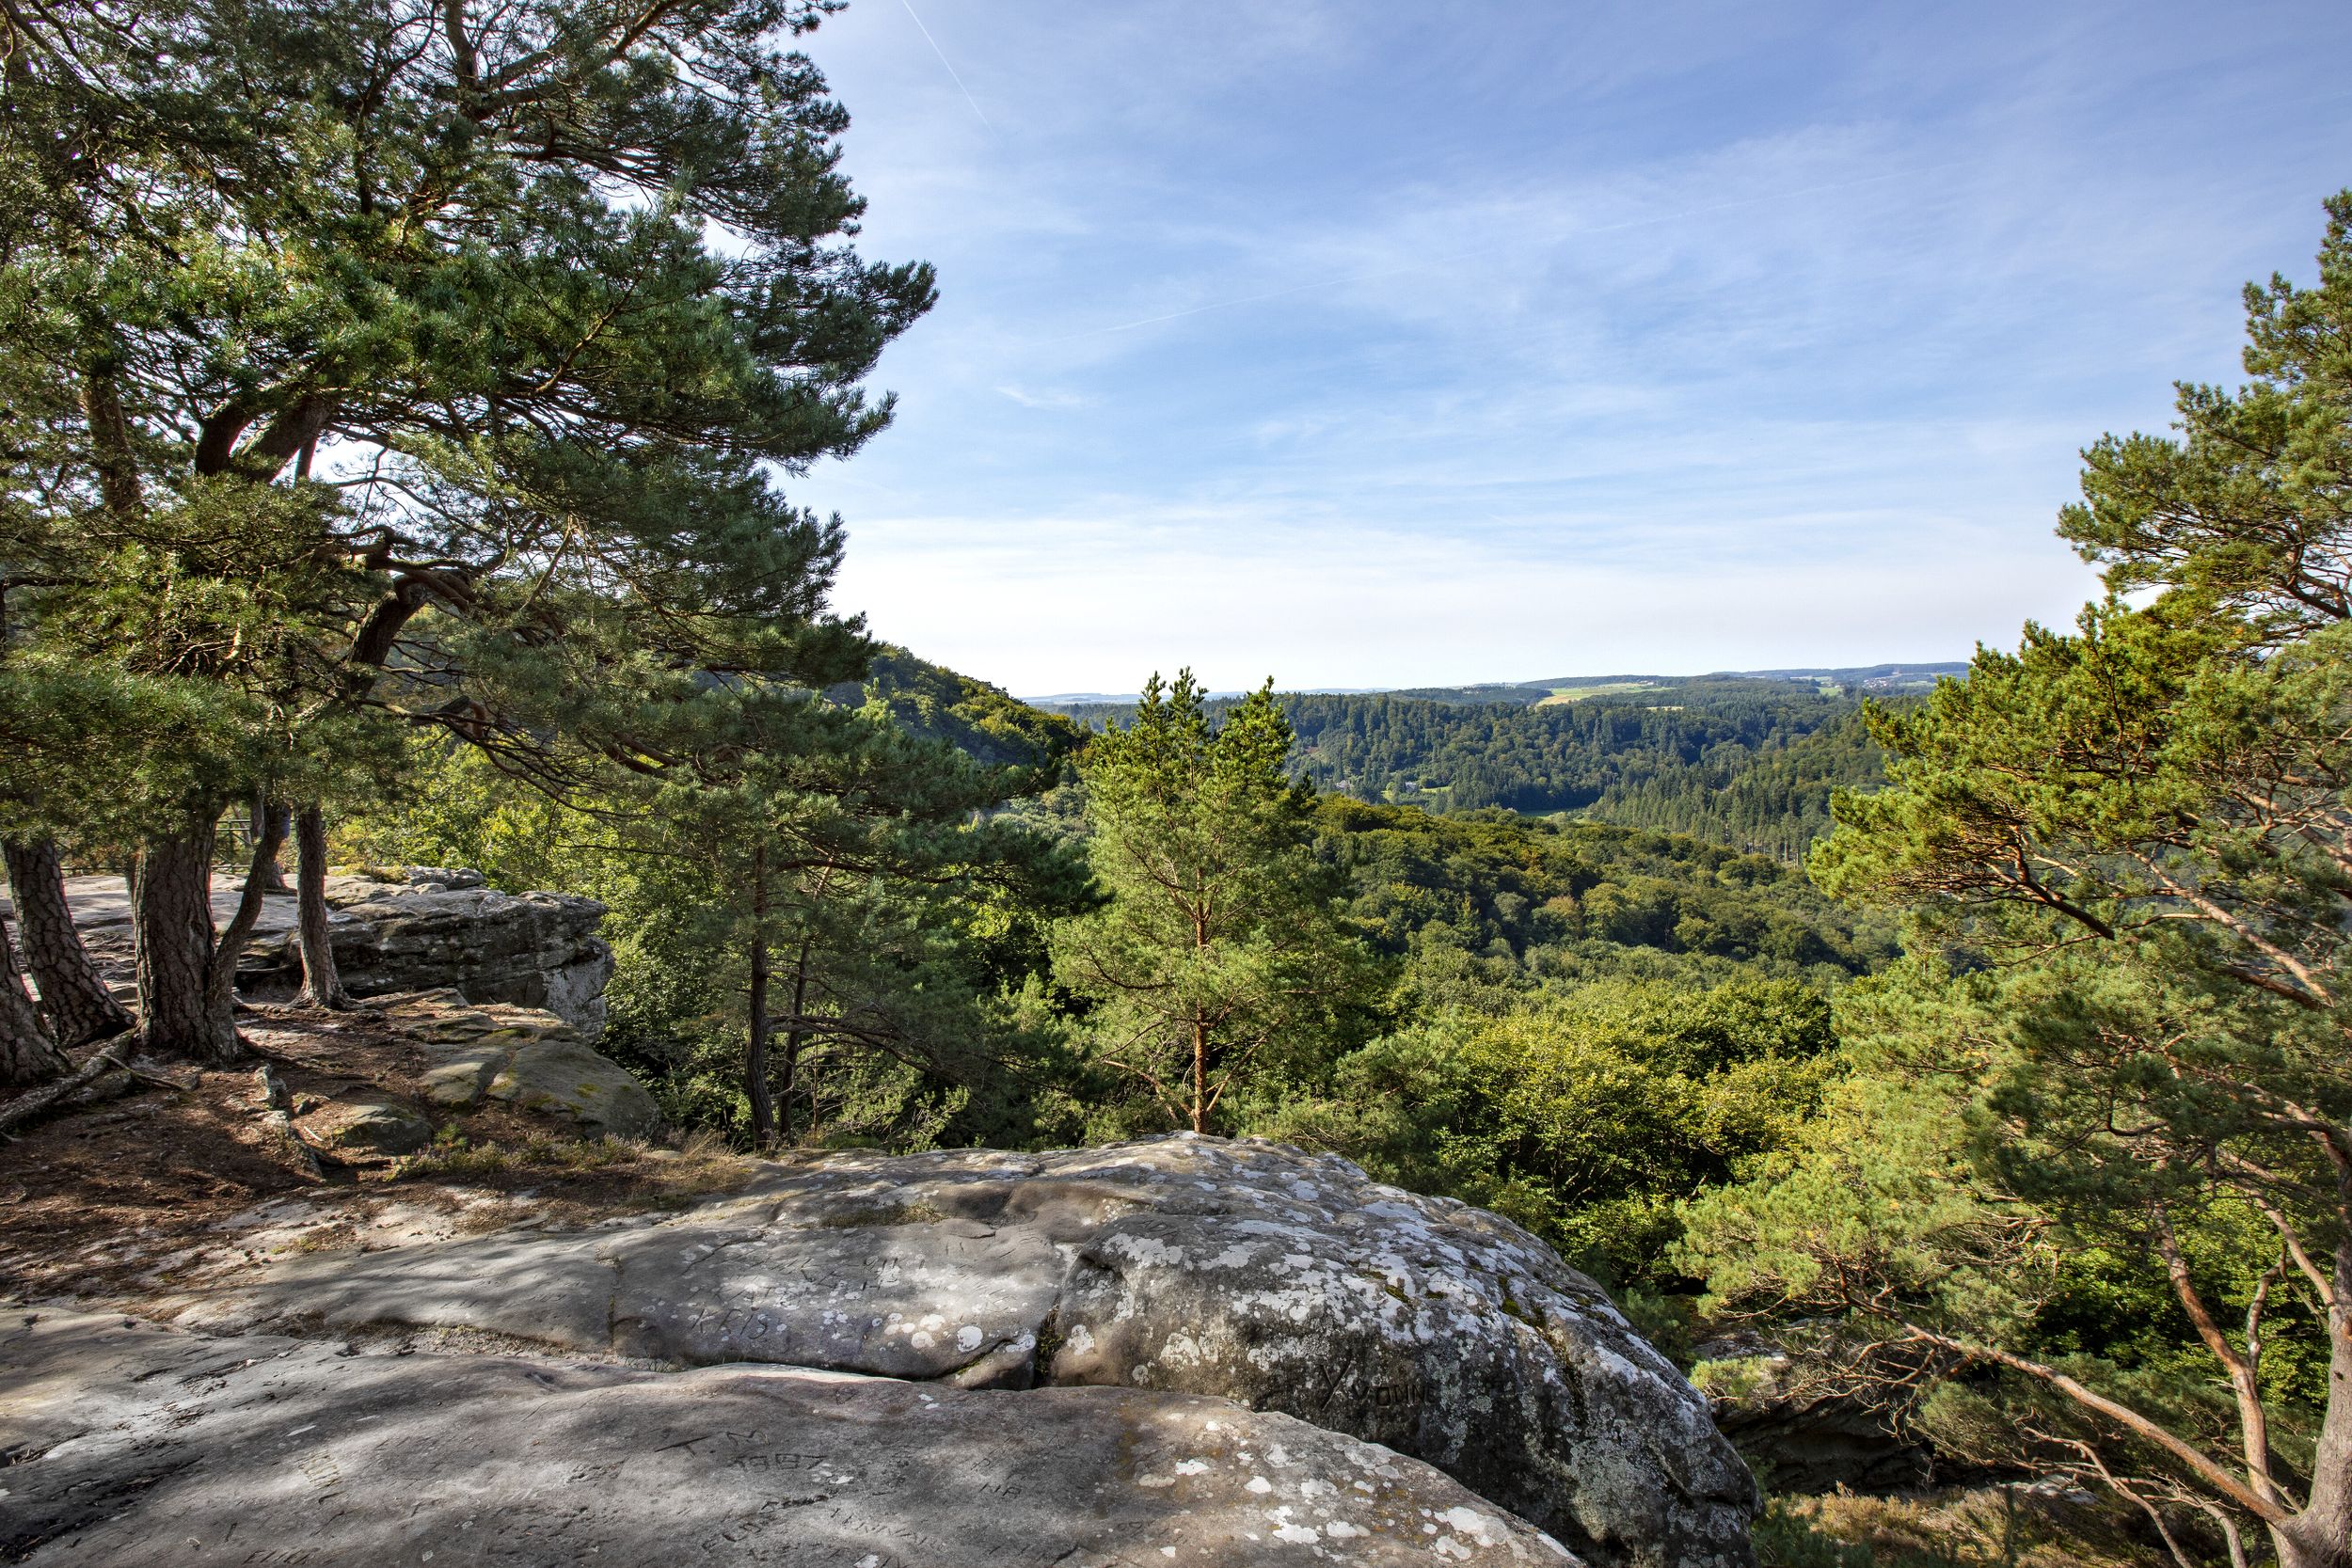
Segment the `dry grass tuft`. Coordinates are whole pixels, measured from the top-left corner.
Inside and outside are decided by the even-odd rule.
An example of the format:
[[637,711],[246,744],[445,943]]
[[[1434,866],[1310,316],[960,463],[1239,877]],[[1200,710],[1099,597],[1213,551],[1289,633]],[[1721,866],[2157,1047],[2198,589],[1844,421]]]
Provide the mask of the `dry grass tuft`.
[[2160,1546],[2146,1531],[2142,1518],[2123,1505],[2077,1494],[2061,1496],[2013,1486],[1986,1486],[1900,1497],[1866,1497],[1843,1492],[1813,1497],[1783,1496],[1771,1497],[1754,1536],[1762,1568],[2139,1568],[2165,1560]]

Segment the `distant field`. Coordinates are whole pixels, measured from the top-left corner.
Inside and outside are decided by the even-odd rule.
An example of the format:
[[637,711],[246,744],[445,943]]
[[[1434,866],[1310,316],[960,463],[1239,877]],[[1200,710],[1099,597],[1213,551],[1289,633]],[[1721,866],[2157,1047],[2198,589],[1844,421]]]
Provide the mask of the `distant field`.
[[1567,705],[1594,697],[1619,695],[1664,689],[1663,683],[1656,681],[1619,681],[1553,689],[1550,694],[1538,700],[1534,705],[1540,707]]

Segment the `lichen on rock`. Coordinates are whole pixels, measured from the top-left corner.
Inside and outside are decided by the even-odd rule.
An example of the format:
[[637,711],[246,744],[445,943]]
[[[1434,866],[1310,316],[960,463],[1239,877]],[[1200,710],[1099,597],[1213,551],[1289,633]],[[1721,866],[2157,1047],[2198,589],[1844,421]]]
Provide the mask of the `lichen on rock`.
[[777,1164],[743,1193],[667,1217],[619,1219],[582,1232],[519,1231],[348,1258],[299,1257],[230,1296],[196,1304],[190,1323],[324,1323],[330,1327],[462,1330],[663,1365],[775,1362],[984,1389],[1086,1385],[1231,1399],[1422,1459],[1596,1562],[1654,1568],[1730,1568],[1748,1563],[1754,1481],[1711,1422],[1705,1399],[1634,1332],[1600,1289],[1526,1231],[1486,1212],[1375,1184],[1347,1161],[1271,1145],[1183,1134],[1096,1149],[1026,1155],[971,1149],[909,1156],[843,1152]]
[[476,1006],[452,988],[380,999],[383,1022],[418,1043],[431,1061],[421,1076],[422,1093],[430,1102],[454,1110],[469,1110],[491,1099],[569,1120],[589,1136],[644,1137],[652,1134],[661,1123],[659,1106],[628,1069],[590,1048],[563,1018],[544,1010],[501,1006]]
[[1247,1412],[1222,1401],[1102,1387],[992,1394],[783,1367],[725,1366],[669,1374],[602,1365],[484,1355],[344,1354],[329,1344],[262,1337],[203,1338],[106,1316],[18,1310],[0,1316],[0,1450],[15,1456],[0,1517],[0,1557],[34,1565],[134,1563],[149,1568],[329,1563],[752,1565],[776,1562],[1090,1568],[1167,1560],[1230,1568],[1294,1558],[1378,1567],[1436,1561],[1576,1567],[1562,1546],[1425,1465],[1278,1414]]

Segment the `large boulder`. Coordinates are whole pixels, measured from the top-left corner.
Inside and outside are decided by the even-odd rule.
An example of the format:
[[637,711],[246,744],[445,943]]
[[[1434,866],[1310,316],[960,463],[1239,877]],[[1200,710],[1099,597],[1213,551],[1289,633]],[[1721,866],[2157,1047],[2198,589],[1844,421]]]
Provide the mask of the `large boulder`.
[[516,1231],[355,1256],[308,1255],[275,1264],[261,1281],[196,1304],[183,1323],[440,1331],[678,1365],[762,1360],[977,1388],[1101,1386],[1223,1397],[1422,1458],[1597,1563],[1660,1568],[1736,1568],[1748,1563],[1754,1481],[1711,1423],[1706,1400],[1629,1326],[1599,1288],[1527,1232],[1485,1212],[1378,1185],[1343,1159],[1183,1134],[1094,1150],[1029,1155],[963,1150],[914,1156],[842,1152],[774,1167],[744,1193],[671,1216],[611,1220],[587,1232]]
[[[337,966],[346,990],[358,998],[448,986],[476,1004],[502,1004],[555,1013],[591,1042],[601,1035],[608,1015],[604,992],[614,967],[611,948],[596,935],[605,906],[591,898],[542,891],[510,895],[479,885],[479,873],[437,873],[427,869],[395,883],[350,876],[329,877],[326,891]],[[290,932],[281,961],[294,960]]]
[[627,1068],[589,1048],[570,1025],[550,1011],[513,1006],[473,1006],[453,989],[379,999],[383,1020],[417,1043],[433,1064],[422,1073],[422,1096],[435,1104],[468,1111],[494,1100],[570,1121],[590,1136],[647,1137],[660,1129],[659,1104]]
[[1090,1568],[1152,1562],[1572,1563],[1561,1546],[1425,1465],[1280,1415],[1251,1413],[1221,1401],[1107,1388],[979,1393],[785,1368],[723,1367],[668,1374],[602,1365],[505,1357],[339,1354],[333,1346],[264,1338],[204,1338],[113,1317],[9,1309],[0,1319],[0,1452],[8,1456],[0,1559],[38,1565],[434,1564],[436,1568],[553,1568],[573,1563],[929,1565]]
[[[608,1016],[604,991],[614,969],[612,951],[597,934],[605,906],[588,897],[542,892],[509,895],[487,888],[479,870],[413,867],[397,873],[329,876],[326,887],[333,951],[345,990],[361,998],[453,986],[473,1003],[508,1005],[553,1012],[591,1043],[601,1035]],[[132,986],[131,904],[121,877],[91,876],[67,879],[68,899],[77,927],[104,976],[125,996]],[[237,986],[246,991],[288,991],[301,982],[295,897],[289,892],[264,895],[259,920],[238,966]],[[215,873],[211,896],[215,921],[225,926],[236,911],[243,885],[237,879]]]

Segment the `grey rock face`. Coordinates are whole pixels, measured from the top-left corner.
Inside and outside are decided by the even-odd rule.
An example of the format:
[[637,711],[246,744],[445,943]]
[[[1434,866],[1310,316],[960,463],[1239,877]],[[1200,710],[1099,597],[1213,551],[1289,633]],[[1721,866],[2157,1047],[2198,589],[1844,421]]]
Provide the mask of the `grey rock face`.
[[[453,986],[476,1004],[506,1004],[555,1012],[592,1043],[604,1029],[613,957],[596,932],[605,909],[592,898],[541,892],[512,895],[487,889],[479,871],[415,867],[392,881],[343,874],[326,879],[333,948],[344,988],[358,998]],[[68,899],[77,926],[109,980],[129,984],[130,901],[121,877],[69,878]],[[291,893],[264,896],[261,917],[237,972],[240,990],[289,988],[299,983],[295,899]],[[225,925],[234,913],[242,886],[235,879],[215,875],[212,899],[215,921]]]
[[312,1130],[323,1133],[326,1142],[332,1148],[396,1156],[420,1150],[431,1142],[435,1131],[431,1123],[412,1111],[392,1102],[362,1101],[335,1107],[308,1118]]
[[786,1368],[732,1366],[665,1374],[598,1365],[487,1356],[341,1354],[327,1345],[252,1337],[216,1340],[106,1317],[8,1310],[0,1320],[0,1449],[13,1456],[0,1524],[0,1558],[31,1563],[202,1568],[225,1562],[297,1568],[431,1562],[438,1568],[551,1568],[587,1562],[685,1568],[801,1563],[846,1568],[1093,1568],[1148,1563],[1574,1563],[1564,1548],[1424,1465],[1279,1415],[1251,1413],[1221,1401],[1104,1387],[992,1394]]
[[504,1004],[553,1012],[592,1041],[602,1033],[608,1011],[603,992],[614,967],[611,949],[596,934],[605,908],[592,898],[541,892],[509,895],[477,885],[452,885],[428,879],[392,885],[349,877],[329,878],[327,895],[336,914],[332,929],[337,963],[346,989],[357,998],[451,986],[477,1004]]
[[438,1060],[422,1075],[425,1097],[452,1109],[470,1109],[487,1100],[504,1100],[521,1108],[569,1118],[589,1135],[646,1136],[657,1131],[661,1117],[656,1101],[627,1069],[589,1048],[571,1026],[550,1011],[510,1006],[473,1007],[453,989],[383,999],[384,1017]]
[[1083,1384],[1223,1397],[1377,1443],[1428,1462],[1597,1562],[1659,1568],[1736,1568],[1748,1563],[1754,1483],[1692,1386],[1633,1331],[1597,1287],[1521,1229],[1485,1212],[1378,1185],[1339,1158],[1185,1134],[1100,1149],[1031,1156],[964,1150],[907,1157],[846,1152],[777,1167],[745,1195],[677,1214],[567,1234],[514,1232],[360,1256],[296,1258],[240,1294],[198,1305],[183,1323],[323,1322],[337,1328],[453,1329],[673,1364],[762,1360],[993,1389]]

